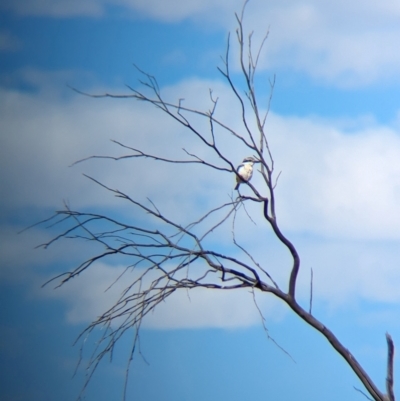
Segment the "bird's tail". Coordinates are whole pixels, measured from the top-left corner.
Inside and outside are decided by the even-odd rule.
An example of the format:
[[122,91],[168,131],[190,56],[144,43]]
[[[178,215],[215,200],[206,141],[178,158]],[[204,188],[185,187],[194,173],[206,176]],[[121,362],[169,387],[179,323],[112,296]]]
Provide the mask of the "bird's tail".
[[240,182],[237,182],[237,183],[234,189],[237,190],[238,190],[239,186],[240,186]]

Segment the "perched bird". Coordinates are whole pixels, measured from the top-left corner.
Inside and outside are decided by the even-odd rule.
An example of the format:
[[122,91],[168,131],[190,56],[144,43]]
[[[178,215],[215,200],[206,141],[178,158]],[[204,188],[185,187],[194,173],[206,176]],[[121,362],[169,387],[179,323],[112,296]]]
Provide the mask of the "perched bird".
[[238,166],[237,171],[236,179],[237,183],[235,190],[238,190],[239,187],[242,182],[247,182],[251,179],[253,172],[253,165],[258,162],[255,158],[251,157],[246,157],[240,165]]

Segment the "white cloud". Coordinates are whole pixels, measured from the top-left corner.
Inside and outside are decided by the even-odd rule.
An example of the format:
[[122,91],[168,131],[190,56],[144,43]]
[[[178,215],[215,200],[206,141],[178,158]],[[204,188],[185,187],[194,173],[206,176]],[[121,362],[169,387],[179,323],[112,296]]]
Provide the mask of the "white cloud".
[[[160,155],[185,158],[182,147],[213,160],[211,154],[195,139],[171,120],[155,113],[154,109],[136,101],[96,100],[79,96],[62,97],[51,91],[26,93],[3,89],[0,98],[0,130],[1,134],[0,183],[7,196],[0,199],[4,216],[26,210],[62,208],[62,199],[70,200],[73,207],[115,211],[129,219],[147,218],[127,208],[127,204],[116,199],[81,177],[80,172],[87,172],[109,185],[142,200],[149,196],[167,216],[185,223],[201,215],[202,211],[227,201],[232,193],[234,177],[226,173],[219,174],[188,165],[182,168],[172,165],[135,160],[116,162],[107,160],[91,161],[69,168],[71,162],[92,154],[127,154],[123,150],[110,144],[108,138],[114,138],[134,147]],[[330,302],[342,302],[347,299],[363,298],[381,302],[399,302],[397,287],[399,282],[397,250],[375,244],[389,244],[399,239],[400,199],[400,136],[393,128],[379,125],[368,119],[351,121],[351,133],[342,121],[284,117],[271,113],[267,124],[277,171],[283,170],[277,188],[278,220],[285,232],[298,237],[304,232],[312,238],[301,248],[304,262],[304,277],[300,287],[307,298],[310,266],[315,268],[316,298]],[[200,292],[191,294],[191,303],[184,294],[171,298],[168,310],[149,318],[148,326],[179,327],[218,325],[224,315],[235,325],[255,324],[257,312],[244,319],[242,305],[248,305],[247,294]],[[240,229],[239,239],[274,276],[284,286],[289,266],[286,252],[273,241],[265,221],[257,221],[257,227],[242,212],[237,224]],[[69,301],[69,319],[76,322],[98,313],[94,308],[103,305],[95,301],[115,270],[103,265],[93,276],[93,290],[87,280],[80,277],[72,287],[72,293],[62,289],[59,296]],[[241,118],[234,110],[226,87],[221,83],[190,80],[162,90],[170,98],[186,97],[186,105],[191,105],[190,94],[195,93],[195,107],[209,109],[208,88],[213,85],[221,101],[219,115],[237,127]],[[9,226],[4,236],[5,258],[8,266],[25,266],[27,262],[15,264],[21,252],[22,241],[8,236]],[[217,137],[222,149],[237,163],[245,151],[229,138],[223,135]],[[231,224],[212,233],[223,248],[231,241]],[[75,262],[68,258],[81,256],[80,250],[61,260],[69,266]],[[85,309],[78,311],[79,303],[72,300],[87,297]],[[252,216],[257,217],[260,211],[259,204],[248,208]],[[208,130],[208,123],[196,121],[196,126]],[[254,185],[261,185],[260,175],[254,174]],[[269,314],[271,303],[262,305]],[[313,238],[325,241],[326,245],[319,245]],[[219,306],[214,310],[210,307],[215,301]],[[5,278],[13,274],[9,267]],[[178,316],[173,312],[179,307]],[[224,327],[230,324],[222,320]],[[197,178],[206,171],[202,179]]]
[[[204,289],[196,289],[188,292],[184,290],[178,291],[169,297],[144,319],[142,327],[156,329],[205,328],[213,327],[226,328],[245,327],[257,324],[262,324],[262,320],[251,293],[247,291],[223,291]],[[108,266],[101,263],[97,263],[79,277],[54,290],[51,284],[40,291],[39,296],[63,300],[67,306],[66,320],[71,324],[90,323],[107,310],[113,305],[127,286],[136,278],[138,274],[127,272],[120,280],[116,281],[126,268],[117,266]],[[284,314],[284,308],[273,298],[265,294],[257,297],[257,304],[261,309],[267,322],[280,320]],[[114,282],[113,287],[109,285]]]
[[299,238],[297,246],[302,260],[302,266],[298,286],[300,299],[307,304],[309,299],[310,289],[310,270],[313,269],[313,278],[314,306],[326,305],[336,310],[343,308],[350,309],[364,301],[379,305],[386,311],[389,307],[400,304],[400,297],[397,289],[400,282],[399,266],[400,260],[397,250],[397,241],[367,241],[339,239],[335,240],[314,237],[310,239]]
[[276,71],[282,69],[304,73],[321,82],[340,87],[349,87],[366,85],[377,82],[384,83],[397,78],[400,67],[400,56],[392,50],[400,38],[399,20],[400,16],[400,7],[392,1],[366,4],[360,1],[350,2],[332,2],[313,0],[299,2],[295,1],[271,2],[264,6],[260,1],[250,2],[245,22],[249,30],[254,30],[259,38],[270,26],[270,33],[266,46],[265,56],[263,60],[264,66]]
[[[148,196],[167,212],[176,216],[176,198],[182,201],[181,215],[189,213],[196,198],[201,210],[228,200],[234,178],[225,173],[218,173],[191,165],[179,166],[142,160],[139,164],[134,160],[127,161],[93,160],[70,167],[73,162],[90,155],[121,155],[131,153],[110,143],[109,139],[115,139],[148,152],[166,157],[188,158],[182,148],[214,161],[215,157],[199,140],[184,130],[178,124],[152,108],[133,100],[90,99],[78,95],[62,99],[50,91],[27,93],[9,90],[2,90],[0,107],[2,140],[0,181],[8,196],[1,200],[4,210],[30,206],[55,208],[61,206],[63,198],[71,202],[73,207],[92,205],[95,198],[97,206],[114,204],[114,198],[80,175],[82,171],[92,175],[108,185],[143,199]],[[282,170],[277,189],[279,219],[285,228],[292,231],[305,231],[329,237],[397,239],[400,211],[400,138],[396,129],[365,120],[360,123],[355,120],[350,133],[340,122],[310,118],[283,117],[270,113],[267,125],[278,171]],[[185,97],[185,105],[208,110],[211,106],[208,96],[208,87],[214,87],[216,96],[220,96],[219,117],[236,127],[240,125],[240,114],[235,112],[226,86],[216,82],[191,80],[163,90],[167,98]],[[230,137],[218,132],[220,146],[236,165],[247,151]],[[208,122],[195,120],[195,125],[205,133],[208,128]],[[253,182],[261,184],[256,173]],[[193,176],[198,178],[193,186]]]
[[[274,133],[271,139],[279,168],[283,170],[278,186],[277,191],[281,205],[281,222],[290,229],[303,230],[334,237],[363,238],[399,238],[398,226],[400,222],[400,134],[392,128],[375,124],[368,127],[361,127],[350,132],[336,127],[333,121],[322,121],[311,118],[287,118],[271,115],[268,125],[270,131]],[[303,213],[297,213],[298,206],[303,209]]]
[[[209,156],[214,160],[210,150],[200,146],[201,140],[187,134],[179,124],[148,106],[135,100],[92,99],[77,95],[65,98],[47,89],[43,92],[39,90],[29,93],[3,89],[0,104],[2,139],[3,146],[0,150],[2,171],[0,181],[8,196],[2,199],[3,211],[33,205],[37,207],[60,207],[64,199],[70,202],[72,207],[92,205],[95,198],[97,205],[114,205],[115,197],[80,175],[81,171],[115,188],[142,198],[150,197],[163,210],[183,216],[189,213],[188,205],[196,198],[199,205],[198,213],[207,208],[213,193],[219,194],[223,183],[223,197],[232,190],[233,180],[226,173],[214,174],[209,170],[206,176],[194,188],[191,173],[195,175],[199,167],[191,165],[180,166],[143,160],[134,167],[133,161],[93,160],[70,167],[73,162],[92,155],[112,155],[119,156],[133,153],[109,142],[113,139],[156,155],[184,160],[189,158],[182,148],[201,157]],[[184,105],[191,106],[189,93],[199,93],[195,106],[208,110],[211,106],[208,91],[208,87],[226,88],[219,83],[194,80],[164,90],[166,97],[176,99],[188,95]],[[208,129],[208,121],[196,122],[198,128]],[[181,209],[176,210],[176,198],[181,200]],[[93,89],[97,93],[104,93],[103,89]],[[167,199],[163,193],[171,194]],[[170,146],[172,140],[176,146]],[[203,185],[208,189],[205,193]]]

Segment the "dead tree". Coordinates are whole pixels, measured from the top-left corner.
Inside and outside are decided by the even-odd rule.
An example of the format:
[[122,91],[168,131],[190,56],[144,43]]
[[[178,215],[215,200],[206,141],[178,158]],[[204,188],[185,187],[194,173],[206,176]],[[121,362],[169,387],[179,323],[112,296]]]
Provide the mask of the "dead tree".
[[[185,225],[168,217],[150,200],[146,204],[125,193],[101,182],[92,177],[87,177],[111,193],[127,202],[138,212],[152,216],[153,226],[133,225],[105,215],[72,210],[68,207],[55,213],[47,222],[69,224],[67,229],[62,228],[59,234],[43,246],[47,247],[61,239],[88,239],[101,245],[103,250],[83,262],[73,270],[53,279],[61,285],[78,276],[96,262],[114,256],[128,257],[130,262],[126,270],[136,269],[138,275],[134,281],[129,283],[117,302],[88,326],[81,336],[91,333],[98,328],[103,328],[103,334],[95,352],[89,362],[87,384],[102,358],[111,353],[119,339],[129,330],[134,330],[133,347],[128,358],[131,359],[137,345],[139,332],[143,319],[176,291],[189,291],[196,288],[231,291],[245,288],[252,292],[269,293],[279,299],[307,324],[322,334],[336,352],[340,354],[365,387],[365,395],[377,401],[394,401],[393,382],[393,362],[394,346],[390,335],[386,334],[388,349],[386,381],[386,392],[381,391],[353,355],[324,324],[313,316],[311,310],[300,305],[296,297],[297,279],[300,267],[300,257],[294,245],[281,230],[277,220],[275,191],[278,175],[275,170],[274,161],[265,127],[271,96],[263,112],[258,103],[255,85],[255,76],[260,55],[266,36],[256,52],[253,51],[252,34],[246,36],[243,27],[244,6],[242,13],[236,16],[238,26],[236,33],[240,71],[244,84],[244,93],[234,80],[230,68],[230,40],[220,71],[235,97],[240,109],[242,126],[240,131],[216,116],[218,101],[210,91],[211,109],[206,111],[185,107],[182,101],[168,102],[164,99],[155,78],[139,69],[146,92],[131,88],[128,95],[104,94],[100,95],[82,94],[96,98],[110,97],[132,99],[149,104],[180,124],[217,158],[218,163],[212,162],[186,150],[184,161],[150,153],[116,142],[131,153],[120,157],[94,156],[87,158],[132,159],[150,159],[158,162],[200,166],[220,173],[237,174],[234,164],[218,145],[218,132],[222,131],[230,135],[232,141],[239,141],[247,150],[259,163],[263,186],[258,188],[250,182],[243,184],[249,188],[250,195],[233,196],[225,203],[214,207],[206,213]],[[211,233],[230,222],[234,222],[239,209],[244,210],[251,203],[259,204],[264,218],[281,244],[291,254],[291,265],[288,269],[286,287],[280,286],[266,267],[255,259],[236,239],[235,230],[232,230],[232,245],[244,257],[221,252],[207,240]],[[208,132],[202,132],[190,121],[193,116],[207,120],[209,128]],[[97,231],[95,227],[98,222],[109,228]],[[270,81],[271,95],[275,81]]]

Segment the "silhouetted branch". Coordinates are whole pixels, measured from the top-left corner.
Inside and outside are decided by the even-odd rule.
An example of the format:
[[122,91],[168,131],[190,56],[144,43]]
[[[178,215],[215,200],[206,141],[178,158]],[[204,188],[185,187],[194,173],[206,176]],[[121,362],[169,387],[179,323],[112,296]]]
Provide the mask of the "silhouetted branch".
[[393,388],[393,373],[394,367],[393,369],[394,357],[394,344],[392,338],[389,333],[386,333],[386,337],[388,350],[387,363],[387,370],[386,387],[389,401],[394,401],[395,399]]
[[[88,94],[72,88],[77,93],[94,98],[115,98],[134,99],[151,105],[178,123],[200,142],[195,154],[183,148],[186,160],[150,153],[114,140],[114,143],[132,153],[116,157],[95,155],[78,160],[74,164],[95,159],[127,160],[148,159],[155,162],[190,166],[197,165],[213,170],[215,174],[226,173],[239,177],[235,167],[237,160],[231,160],[223,147],[220,132],[227,133],[230,139],[241,146],[261,164],[259,172],[265,181],[260,189],[248,180],[242,184],[250,194],[229,195],[229,200],[211,206],[206,212],[198,213],[195,208],[190,222],[182,223],[163,212],[161,207],[150,199],[145,202],[87,175],[88,179],[109,193],[127,202],[137,216],[150,217],[149,224],[131,224],[106,215],[73,210],[67,205],[53,216],[38,223],[51,228],[59,227],[59,233],[41,246],[46,248],[61,240],[78,241],[85,240],[95,244],[101,249],[70,270],[50,279],[61,286],[101,261],[117,257],[129,260],[123,271],[107,290],[124,276],[125,287],[116,302],[81,333],[77,340],[85,339],[99,328],[101,334],[89,359],[83,391],[87,386],[101,360],[106,356],[112,357],[116,344],[127,331],[134,330],[133,341],[127,363],[124,396],[125,400],[130,365],[139,341],[139,332],[145,317],[176,292],[204,288],[212,290],[231,291],[246,289],[252,293],[255,306],[260,314],[265,331],[270,338],[261,309],[255,300],[255,291],[270,294],[283,302],[306,323],[322,334],[358,377],[374,401],[394,401],[393,382],[394,344],[390,335],[386,334],[388,349],[386,384],[387,395],[381,392],[354,356],[323,323],[312,315],[313,291],[313,272],[311,268],[309,312],[296,300],[297,279],[300,268],[300,257],[295,246],[282,231],[278,223],[275,201],[275,190],[280,174],[275,175],[273,154],[265,129],[276,78],[270,81],[270,95],[265,110],[260,110],[254,80],[262,49],[268,36],[268,31],[257,51],[253,54],[252,33],[246,36],[243,25],[246,0],[240,15],[235,14],[238,26],[236,33],[242,82],[238,84],[230,72],[230,36],[220,72],[225,79],[240,109],[241,122],[239,128],[215,116],[220,106],[219,100],[210,89],[211,108],[205,111],[184,107],[181,99],[174,103],[165,101],[156,78],[134,65],[141,75],[141,83],[150,95],[129,86],[130,95],[116,95],[107,93],[100,95]],[[263,216],[275,236],[291,255],[291,264],[287,271],[287,291],[281,290],[270,271],[271,266],[257,258],[237,238],[235,223],[240,210],[255,224],[255,218],[250,215],[248,205],[263,205]],[[218,241],[213,241],[212,235],[232,221],[232,238],[228,247],[226,235],[224,251],[220,249]],[[204,132],[192,123],[192,116],[204,118],[209,129]],[[206,149],[218,162],[211,162]],[[82,359],[82,345],[80,351],[80,362]],[[179,209],[179,200],[174,199]],[[241,90],[244,83],[245,95]],[[289,354],[272,339],[285,353]]]

